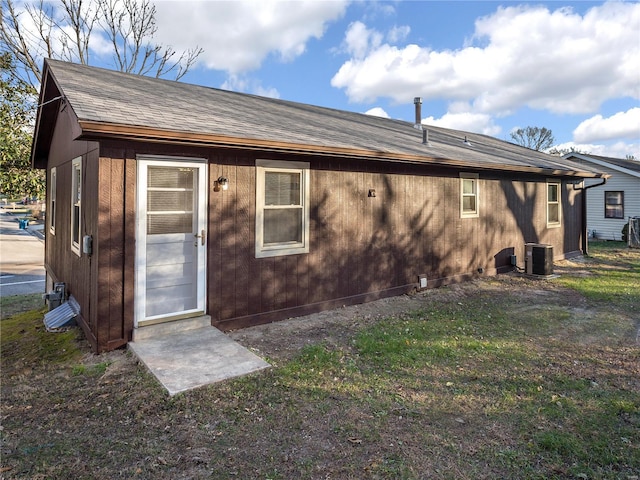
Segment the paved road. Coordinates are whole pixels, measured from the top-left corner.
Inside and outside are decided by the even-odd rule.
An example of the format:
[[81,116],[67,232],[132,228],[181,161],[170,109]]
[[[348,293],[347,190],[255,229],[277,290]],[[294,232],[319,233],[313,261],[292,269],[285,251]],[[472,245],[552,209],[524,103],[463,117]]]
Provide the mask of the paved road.
[[15,216],[0,207],[0,297],[45,292],[45,271],[43,266],[44,258],[44,241],[31,226],[28,230],[21,230]]

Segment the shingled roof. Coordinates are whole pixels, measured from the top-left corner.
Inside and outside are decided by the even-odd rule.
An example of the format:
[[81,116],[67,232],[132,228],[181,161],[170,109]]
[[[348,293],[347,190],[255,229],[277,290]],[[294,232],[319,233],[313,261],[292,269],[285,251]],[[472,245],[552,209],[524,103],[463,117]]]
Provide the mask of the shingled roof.
[[605,166],[624,173],[640,178],[640,161],[636,160],[624,159],[588,154],[584,154],[572,152],[563,156],[563,158],[569,159],[581,165],[587,162],[601,166]]
[[53,60],[46,60],[31,161],[38,167],[45,167],[55,117],[59,104],[53,100],[59,97],[76,115],[80,130],[78,139],[113,138],[185,143],[197,145],[228,147],[327,155],[374,160],[421,163],[489,170],[519,171],[585,177],[602,176],[594,169],[484,135],[424,125],[429,134],[429,145],[423,144],[423,133],[408,122],[194,85]]

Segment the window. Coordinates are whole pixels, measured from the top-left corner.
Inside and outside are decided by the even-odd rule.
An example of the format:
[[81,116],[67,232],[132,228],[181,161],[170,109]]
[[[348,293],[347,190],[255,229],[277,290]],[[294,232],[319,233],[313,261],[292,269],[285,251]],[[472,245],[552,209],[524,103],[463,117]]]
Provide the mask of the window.
[[55,235],[56,215],[56,209],[57,171],[56,167],[52,167],[50,174],[49,195],[49,200],[48,211],[46,215],[49,220],[49,229],[50,233]]
[[72,178],[71,201],[71,249],[80,257],[81,225],[81,192],[82,168],[81,157],[72,160]]
[[560,224],[561,207],[560,202],[560,183],[547,183],[547,226],[559,226]]
[[605,218],[624,219],[624,191],[605,191]]
[[308,253],[309,249],[309,164],[304,162],[286,162],[259,160],[256,163],[256,246],[255,250],[256,258]]
[[460,173],[461,180],[461,218],[471,218],[479,216],[478,175],[476,174],[472,174]]

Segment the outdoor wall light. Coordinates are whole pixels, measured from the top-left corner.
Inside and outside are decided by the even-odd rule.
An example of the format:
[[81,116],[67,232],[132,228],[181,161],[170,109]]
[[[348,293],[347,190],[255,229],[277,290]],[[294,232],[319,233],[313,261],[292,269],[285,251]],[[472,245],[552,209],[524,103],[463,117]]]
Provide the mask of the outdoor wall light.
[[222,176],[217,179],[214,191],[218,191],[223,190],[225,191],[228,190],[229,184],[229,180],[225,177]]

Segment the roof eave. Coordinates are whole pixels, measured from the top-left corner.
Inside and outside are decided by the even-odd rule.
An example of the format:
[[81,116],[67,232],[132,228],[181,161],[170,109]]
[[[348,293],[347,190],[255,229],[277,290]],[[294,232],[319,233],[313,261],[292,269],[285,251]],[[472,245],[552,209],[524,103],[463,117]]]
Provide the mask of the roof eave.
[[[46,60],[43,67],[42,84],[38,97],[38,104],[33,135],[31,144],[30,159],[32,168],[45,168],[46,164],[46,159],[43,163],[42,155],[38,153],[43,150],[42,142],[48,143],[50,139],[49,137],[47,141],[42,140],[44,127],[42,118],[44,109],[43,108],[45,94],[47,82],[49,78],[49,72]],[[48,151],[48,147],[43,148]]]
[[571,153],[563,156],[563,158],[570,159],[571,157],[578,158],[586,162],[588,162],[614,170],[628,175],[633,177],[640,178],[640,172],[635,171],[605,160],[594,158],[588,155],[575,153]]
[[33,136],[31,144],[30,159],[32,168],[43,169],[47,167],[48,158],[54,131],[60,110],[60,106],[64,99],[61,88],[57,83],[51,72],[47,59],[44,59],[43,72],[40,92],[39,93],[35,124]]
[[144,126],[134,126],[88,120],[78,120],[82,133],[80,138],[88,140],[110,139],[150,141],[156,143],[177,143],[198,146],[215,146],[223,148],[230,148],[310,155],[322,155],[346,158],[440,166],[490,171],[505,171],[538,174],[563,177],[596,178],[606,177],[606,174],[536,167],[493,164],[489,165],[481,163],[458,160],[442,157],[379,151],[322,145],[300,144],[251,138],[235,137],[224,135],[158,129]]

